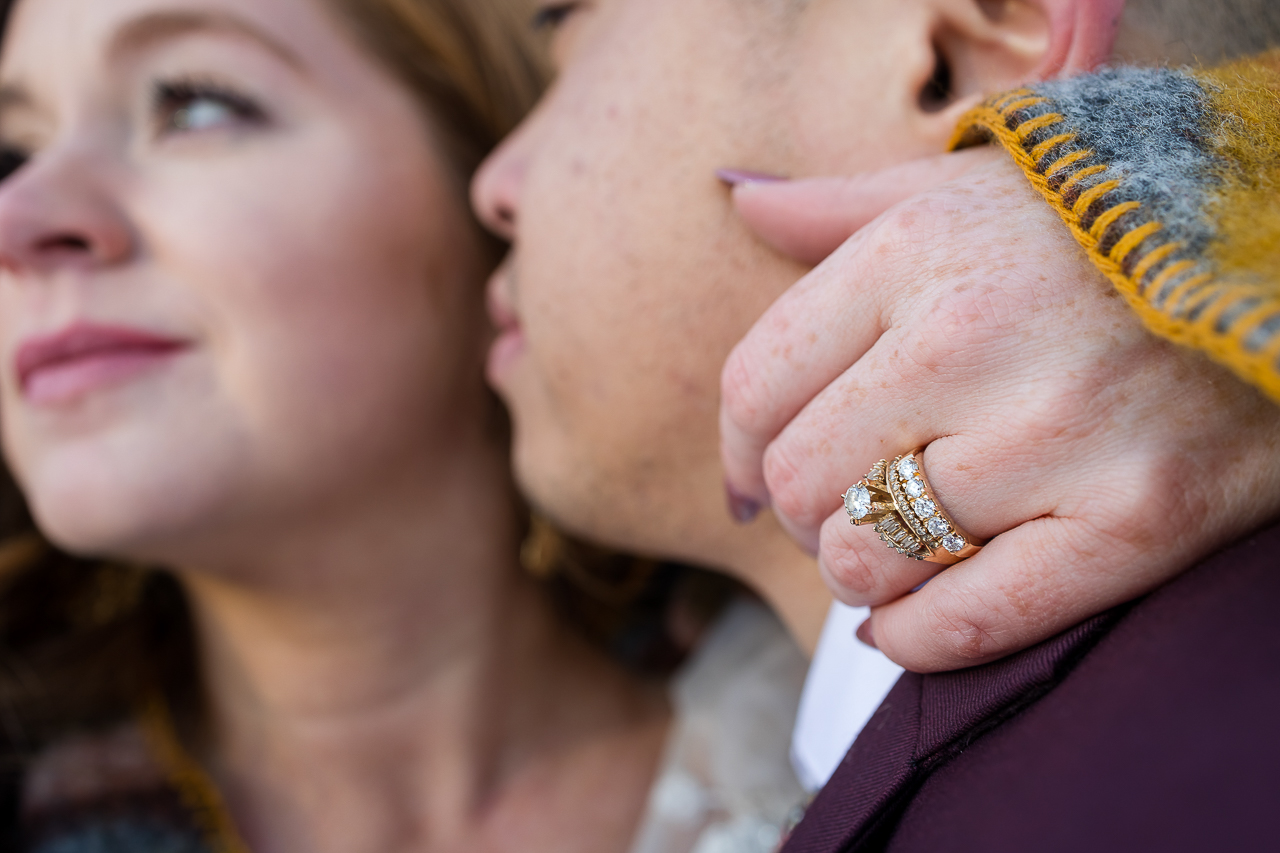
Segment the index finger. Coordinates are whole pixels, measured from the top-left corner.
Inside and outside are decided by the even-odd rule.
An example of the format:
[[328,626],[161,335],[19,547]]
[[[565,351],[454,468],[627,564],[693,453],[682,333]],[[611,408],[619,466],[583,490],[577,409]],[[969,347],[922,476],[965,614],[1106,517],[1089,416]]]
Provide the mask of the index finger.
[[744,181],[734,186],[733,202],[740,217],[760,239],[780,252],[807,264],[817,265],[854,234],[890,208],[914,195],[962,176],[1001,153],[994,149],[974,148],[955,153],[940,155],[850,177],[814,177],[783,181]]
[[770,501],[763,466],[764,453],[771,442],[807,403],[865,354],[884,331],[882,295],[902,287],[893,264],[873,257],[864,247],[875,235],[863,231],[779,298],[728,356],[721,378],[721,455],[729,490],[764,505]]
[[[762,464],[767,446],[803,407],[870,348],[883,330],[881,300],[902,286],[889,266],[903,253],[895,251],[874,254],[862,251],[866,232],[859,231],[835,254],[784,294],[731,353],[722,373],[721,452],[728,489],[736,496],[764,506],[770,501]],[[749,183],[735,188],[735,202],[749,224],[759,229],[762,239],[809,259],[886,208],[967,173],[991,160],[995,153],[980,149],[924,159],[855,178],[816,178],[797,182]],[[886,246],[918,240],[907,225],[900,234],[878,235]]]

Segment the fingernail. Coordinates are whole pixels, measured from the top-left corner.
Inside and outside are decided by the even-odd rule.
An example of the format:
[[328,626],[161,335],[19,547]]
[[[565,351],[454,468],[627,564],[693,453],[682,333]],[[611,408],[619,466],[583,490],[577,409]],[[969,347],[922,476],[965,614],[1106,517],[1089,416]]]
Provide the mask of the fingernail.
[[780,176],[746,170],[732,169],[718,169],[715,174],[719,180],[732,187],[744,184],[757,183],[774,183],[787,180]]
[[754,520],[762,510],[761,504],[753,499],[740,494],[732,485],[726,483],[725,488],[728,507],[733,518],[740,524],[747,524]]
[[867,619],[856,629],[856,636],[859,641],[868,646],[874,649],[879,649],[875,642],[871,626],[871,620]]

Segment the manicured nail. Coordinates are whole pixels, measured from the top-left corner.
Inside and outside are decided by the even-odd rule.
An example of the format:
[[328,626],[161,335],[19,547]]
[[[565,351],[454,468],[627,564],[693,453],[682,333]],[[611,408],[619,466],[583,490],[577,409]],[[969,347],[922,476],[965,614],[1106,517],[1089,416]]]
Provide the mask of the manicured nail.
[[718,179],[731,187],[735,187],[743,184],[760,183],[773,183],[785,181],[783,177],[769,174],[737,169],[720,169],[715,172]]
[[871,626],[871,620],[867,619],[856,630],[857,639],[864,644],[874,649],[879,649],[875,642]]
[[761,504],[753,499],[745,496],[736,491],[732,485],[726,483],[725,488],[728,507],[733,518],[740,524],[747,524],[754,520],[762,510]]

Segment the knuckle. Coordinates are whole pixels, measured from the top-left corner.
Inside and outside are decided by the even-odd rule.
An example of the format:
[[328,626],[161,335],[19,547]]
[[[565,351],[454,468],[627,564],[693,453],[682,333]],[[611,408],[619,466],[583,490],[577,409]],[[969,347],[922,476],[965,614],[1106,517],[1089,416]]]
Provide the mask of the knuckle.
[[756,347],[744,344],[734,348],[727,361],[721,375],[721,393],[722,409],[726,418],[739,429],[750,434],[757,434],[767,429],[770,424],[772,415],[772,396],[763,378],[764,372],[756,354]]
[[829,507],[814,498],[814,490],[804,474],[813,467],[806,464],[808,455],[800,451],[795,442],[790,440],[780,440],[772,443],[766,450],[763,462],[764,476],[774,510],[803,527],[818,527],[829,512]]
[[965,664],[976,664],[998,657],[1010,650],[1003,618],[976,596],[951,592],[931,600],[925,608],[923,631],[932,639],[930,652],[940,661],[959,661]]
[[840,592],[839,598],[847,603],[858,605],[876,603],[881,586],[879,564],[859,537],[824,537],[820,549],[820,569],[827,583]]
[[[933,291],[896,302],[901,311],[890,311],[899,344],[891,357],[895,371],[912,379],[972,382],[979,381],[990,387],[992,377],[1027,372],[1029,366],[1027,339],[1040,337],[1027,327],[1036,321],[1034,304],[990,281],[971,280],[978,261],[966,266],[963,257],[945,260],[924,259],[917,270],[920,287]],[[1042,357],[1039,366],[1046,369]]]
[[[928,308],[922,326],[929,331],[928,341],[950,356],[968,353],[978,345],[988,343],[996,336],[1007,336],[1035,316],[1035,299],[1026,299],[1026,294],[1010,290],[995,283],[969,280],[971,266],[962,256],[932,267],[928,274],[938,280],[940,290]],[[980,357],[983,352],[970,353]]]

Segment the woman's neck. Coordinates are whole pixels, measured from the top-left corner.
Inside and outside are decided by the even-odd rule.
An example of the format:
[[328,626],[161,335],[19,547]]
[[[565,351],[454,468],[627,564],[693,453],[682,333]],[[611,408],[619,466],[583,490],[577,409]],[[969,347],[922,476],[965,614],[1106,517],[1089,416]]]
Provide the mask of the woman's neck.
[[[261,853],[289,850],[424,849],[498,831],[528,807],[545,821],[558,797],[614,786],[613,817],[583,849],[604,850],[613,845],[600,834],[621,833],[621,849],[641,806],[665,728],[666,710],[662,691],[628,677],[562,625],[543,594],[515,563],[520,527],[502,457],[459,459],[454,475],[406,476],[405,482],[429,484],[421,489],[391,486],[353,501],[347,518],[329,518],[260,549],[265,561],[231,576],[206,571],[184,574],[196,617],[213,732],[210,761],[250,845]],[[565,815],[566,831],[580,815]]]

